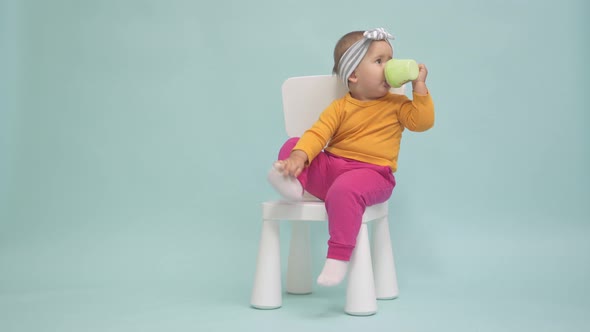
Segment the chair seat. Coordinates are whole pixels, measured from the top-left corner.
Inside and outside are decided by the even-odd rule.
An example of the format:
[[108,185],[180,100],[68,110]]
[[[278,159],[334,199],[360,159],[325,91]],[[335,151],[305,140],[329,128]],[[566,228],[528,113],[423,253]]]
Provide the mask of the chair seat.
[[[263,217],[264,220],[281,220],[304,221],[327,221],[328,218],[324,202],[317,200],[291,202],[293,201],[276,200],[278,201],[269,201],[262,203]],[[386,217],[388,213],[388,203],[384,202],[373,206],[367,207],[363,216],[362,222],[364,223],[381,218]]]

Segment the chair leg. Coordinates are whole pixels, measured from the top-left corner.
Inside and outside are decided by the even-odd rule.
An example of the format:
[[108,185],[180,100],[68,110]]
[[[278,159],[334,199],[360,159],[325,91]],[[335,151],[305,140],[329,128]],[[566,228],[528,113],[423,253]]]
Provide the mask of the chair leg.
[[377,306],[370,250],[367,225],[363,223],[360,229],[355,250],[353,252],[349,266],[349,271],[347,288],[345,312],[351,315],[360,316],[374,315],[377,310]]
[[373,263],[376,293],[377,299],[384,300],[397,298],[399,294],[397,279],[392,248],[388,221],[386,217],[376,221],[373,227],[373,238],[372,242],[373,248]]
[[312,272],[309,223],[298,220],[297,222],[291,222],[291,236],[287,270],[286,287],[287,292],[293,294],[310,294],[312,291]]
[[257,259],[255,278],[251,299],[251,306],[258,309],[275,309],[281,307],[282,303],[280,252],[279,221],[271,220],[264,220],[263,223]]

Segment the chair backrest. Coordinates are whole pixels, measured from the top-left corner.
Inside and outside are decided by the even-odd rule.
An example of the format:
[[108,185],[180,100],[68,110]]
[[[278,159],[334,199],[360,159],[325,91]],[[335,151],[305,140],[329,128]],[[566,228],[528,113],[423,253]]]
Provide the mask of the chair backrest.
[[[285,125],[286,131],[289,137],[299,137],[308,129],[312,126],[326,107],[334,100],[340,98],[349,91],[335,75],[318,75],[314,76],[293,77],[286,80],[282,86],[282,96]],[[404,85],[400,88],[390,90],[394,93],[404,94]]]

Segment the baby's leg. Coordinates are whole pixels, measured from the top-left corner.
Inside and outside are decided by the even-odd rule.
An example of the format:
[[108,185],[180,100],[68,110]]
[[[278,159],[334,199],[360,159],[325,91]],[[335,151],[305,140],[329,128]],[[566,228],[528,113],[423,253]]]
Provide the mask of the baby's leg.
[[385,177],[382,172],[367,168],[362,168],[349,171],[339,176],[334,182],[328,191],[325,201],[329,220],[329,231],[330,235],[327,259],[323,269],[317,280],[318,284],[325,286],[333,286],[339,284],[346,275],[349,261],[356,244],[356,239],[358,235],[362,221],[362,217],[367,206],[369,206],[387,201],[391,195],[395,182],[393,175]]
[[[280,162],[275,162],[268,174],[267,179],[277,192],[287,199],[294,201],[299,201],[303,199],[303,187],[299,179],[282,175],[282,170]],[[280,150],[278,157],[278,161],[287,159],[299,139],[295,137],[287,140]]]
[[317,279],[317,282],[319,285],[328,287],[337,285],[343,280],[346,275],[349,261],[345,261],[336,259],[327,258],[323,268],[320,274]]

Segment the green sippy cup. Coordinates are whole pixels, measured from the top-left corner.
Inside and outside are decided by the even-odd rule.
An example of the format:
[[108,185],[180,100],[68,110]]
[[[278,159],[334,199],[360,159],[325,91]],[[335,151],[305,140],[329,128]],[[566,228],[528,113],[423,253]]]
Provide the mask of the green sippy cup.
[[385,65],[385,78],[387,82],[391,87],[398,88],[404,84],[410,81],[415,80],[418,76],[419,70],[418,65],[415,60],[409,59],[390,59]]

